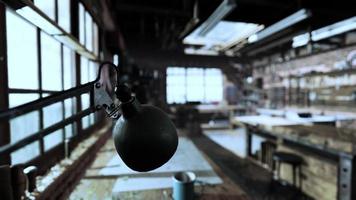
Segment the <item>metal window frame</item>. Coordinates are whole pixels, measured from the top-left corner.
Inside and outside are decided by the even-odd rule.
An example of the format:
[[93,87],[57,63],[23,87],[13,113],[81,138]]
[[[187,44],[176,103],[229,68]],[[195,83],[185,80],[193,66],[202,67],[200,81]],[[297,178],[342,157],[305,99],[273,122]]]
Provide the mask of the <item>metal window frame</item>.
[[[0,30],[0,66],[0,77],[0,144],[0,164],[11,164],[11,153],[33,142],[39,141],[40,145],[40,155],[25,163],[34,163],[44,171],[52,165],[47,163],[47,159],[58,160],[64,157],[64,143],[66,136],[65,129],[63,132],[63,141],[59,144],[45,152],[44,149],[43,138],[47,135],[59,129],[64,129],[67,125],[72,124],[76,134],[71,137],[69,143],[75,145],[83,139],[87,137],[94,129],[101,124],[105,120],[97,121],[83,131],[81,119],[95,112],[93,92],[93,81],[83,85],[80,82],[80,56],[88,57],[80,52],[72,49],[74,56],[72,58],[74,69],[72,75],[75,82],[75,87],[68,90],[63,91],[64,80],[63,46],[69,46],[61,42],[61,69],[62,91],[43,90],[42,86],[41,39],[40,41],[41,29],[37,27],[37,40],[38,62],[39,88],[35,90],[16,88],[8,88],[7,65],[6,30],[6,8],[5,1],[0,1],[0,25],[5,28]],[[40,114],[39,124],[40,122],[40,131],[11,144],[9,120],[32,111],[38,111]],[[75,97],[76,101],[72,103],[76,108],[77,112],[69,117],[65,119],[65,113],[63,112],[63,120],[44,129],[43,122],[43,108],[54,103],[61,102],[63,111],[64,111],[64,100]],[[37,93],[41,96],[39,99],[13,108],[9,108],[8,95],[11,93],[23,94],[30,93]],[[70,37],[74,38],[78,37],[78,6],[80,1],[70,1],[70,25],[71,33]],[[90,93],[90,108],[82,110],[81,100],[80,96],[84,93]],[[52,24],[58,27],[57,20],[57,8],[56,10],[56,22]],[[43,97],[43,93],[52,93],[47,97]],[[92,16],[96,24],[97,19]],[[100,50],[100,39],[98,46]],[[100,35],[100,28],[98,25],[99,31]],[[56,8],[58,2],[56,1]]]

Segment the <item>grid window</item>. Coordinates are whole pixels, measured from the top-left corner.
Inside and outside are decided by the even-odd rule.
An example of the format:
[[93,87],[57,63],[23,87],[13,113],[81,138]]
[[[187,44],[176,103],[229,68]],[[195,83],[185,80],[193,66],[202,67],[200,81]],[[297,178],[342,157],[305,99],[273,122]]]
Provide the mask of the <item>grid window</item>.
[[167,103],[182,103],[196,101],[194,102],[211,103],[219,102],[223,100],[223,75],[220,69],[211,68],[207,69],[201,68],[193,68],[171,67],[167,67]]
[[[97,63],[90,61],[83,56],[80,63],[76,63],[75,52],[69,48],[67,43],[61,44],[55,37],[44,32],[21,17],[9,8],[6,8],[6,28],[7,64],[9,92],[9,108],[13,108],[51,95],[59,91],[71,89],[76,86],[76,64],[80,64],[81,72],[80,76],[82,85],[95,79],[97,74]],[[70,117],[77,113],[77,98],[73,97],[60,102],[57,102],[34,111],[16,117],[9,120],[10,136],[10,143],[13,144],[22,140],[40,131],[60,122],[65,119]],[[76,135],[77,125],[75,122],[47,135],[43,138],[33,142],[11,153],[11,160],[12,164],[23,163],[27,162],[41,155],[42,141],[45,152],[57,146],[63,142],[64,138],[70,138]],[[71,27],[70,4],[73,2],[69,0],[33,0],[34,5],[52,20],[57,25],[61,27],[69,34]],[[82,44],[96,55],[99,55],[99,28],[88,11],[86,11],[83,5],[79,3],[79,39]],[[89,127],[95,123],[95,114],[90,114],[82,119],[83,123],[83,129]],[[89,94],[84,94],[80,100],[84,109],[90,107],[90,98]]]

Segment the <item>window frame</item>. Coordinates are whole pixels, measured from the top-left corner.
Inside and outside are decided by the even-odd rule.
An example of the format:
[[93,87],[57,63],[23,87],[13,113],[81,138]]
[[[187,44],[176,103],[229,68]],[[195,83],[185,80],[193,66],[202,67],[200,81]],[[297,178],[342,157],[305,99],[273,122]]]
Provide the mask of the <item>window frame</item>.
[[[37,59],[37,73],[39,76],[39,85],[38,89],[8,88],[8,69],[6,56],[7,52],[6,27],[6,9],[12,10],[12,8],[8,8],[4,3],[0,2],[0,25],[4,28],[0,30],[0,42],[0,58],[6,58],[4,59],[0,59],[0,64],[5,67],[0,67],[0,112],[5,111],[1,114],[15,110],[10,108],[9,107],[9,94],[24,94],[35,93],[39,94],[40,98],[34,101],[15,107],[16,108],[24,107],[43,102],[46,99],[56,99],[52,96],[44,99],[43,94],[48,93],[58,95],[60,95],[74,89],[73,87],[80,86],[80,62],[78,59],[80,55],[70,48],[72,62],[72,81],[74,78],[75,85],[71,84],[71,88],[64,89],[64,60],[63,50],[66,45],[58,40],[57,38],[52,37],[60,43],[61,86],[61,91],[43,90],[41,76],[43,68],[41,58],[42,58],[41,39],[41,29],[36,26],[37,52],[38,52]],[[33,164],[40,165],[43,170],[53,164],[53,162],[46,162],[47,159],[53,160],[52,155],[57,161],[60,156],[60,149],[64,148],[62,144],[70,137],[65,136],[68,129],[66,127],[71,126],[73,134],[70,138],[70,151],[75,144],[79,142],[84,135],[91,132],[98,126],[97,122],[90,125],[90,127],[84,130],[81,124],[81,119],[87,116],[95,120],[96,118],[92,110],[88,109],[80,113],[81,109],[80,93],[80,92],[72,97],[61,100],[56,103],[61,103],[62,115],[62,119],[69,120],[71,117],[74,122],[57,129],[62,131],[62,141],[53,148],[47,151],[44,151],[44,137],[42,136],[37,139],[33,142],[29,143],[18,149],[20,150],[28,145],[38,141],[40,146],[40,155],[26,162],[26,164]],[[70,1],[70,16],[69,23],[71,35],[76,38],[78,38],[78,31],[76,29],[78,22],[76,9],[81,1]],[[4,146],[9,147],[11,138],[9,120],[1,120],[0,121],[0,148]],[[66,110],[64,100],[70,99],[74,108],[72,108],[72,115],[68,119],[65,115]],[[40,113],[39,120],[40,132],[45,131],[43,121],[43,108],[46,106],[40,106],[35,110]],[[11,158],[10,153],[5,156],[0,156],[0,164],[11,164]],[[58,0],[55,0],[55,22],[59,27],[58,18]],[[92,13],[90,12],[93,22],[98,28],[98,36],[100,38],[100,27]],[[100,51],[100,40],[97,38],[97,43],[98,51]],[[90,106],[93,106],[93,99],[90,97]],[[26,137],[20,140],[28,139]],[[11,151],[11,152],[15,152],[16,149]],[[26,22],[32,24],[32,23],[28,21]],[[55,131],[50,132],[54,133]]]

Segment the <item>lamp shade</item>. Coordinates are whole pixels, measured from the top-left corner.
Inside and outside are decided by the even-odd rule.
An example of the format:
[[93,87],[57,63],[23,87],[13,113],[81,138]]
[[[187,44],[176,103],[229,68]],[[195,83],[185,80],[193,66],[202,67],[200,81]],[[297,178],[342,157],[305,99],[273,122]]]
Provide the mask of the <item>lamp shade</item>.
[[142,105],[133,97],[132,99],[121,104],[122,115],[116,122],[113,132],[115,146],[118,153],[121,158],[128,167],[136,171],[143,172],[155,169],[166,163],[173,155],[177,149],[178,141],[177,131],[173,123],[163,111],[155,107],[147,105]]

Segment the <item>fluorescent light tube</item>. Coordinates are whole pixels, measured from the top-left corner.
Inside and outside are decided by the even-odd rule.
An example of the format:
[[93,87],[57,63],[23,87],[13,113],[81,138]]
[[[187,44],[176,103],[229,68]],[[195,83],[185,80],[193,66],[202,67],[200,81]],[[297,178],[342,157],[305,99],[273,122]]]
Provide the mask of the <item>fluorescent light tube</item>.
[[[351,18],[343,20],[316,30],[315,30],[311,32],[311,37],[312,41],[318,41],[324,39],[356,29],[356,16]],[[293,42],[292,47],[294,48],[306,45],[309,41],[310,40],[309,35],[309,33],[304,33],[293,38]]]
[[356,16],[351,18],[350,18],[324,27],[316,30],[314,31],[312,31],[312,40],[315,41],[321,40],[332,36],[336,35],[352,30],[356,29]]
[[311,13],[309,10],[305,9],[301,9],[295,13],[283,19],[268,27],[260,32],[256,34],[257,38],[258,39],[254,41],[258,41],[261,40],[278,32],[289,27],[302,21],[310,17],[311,17]]

